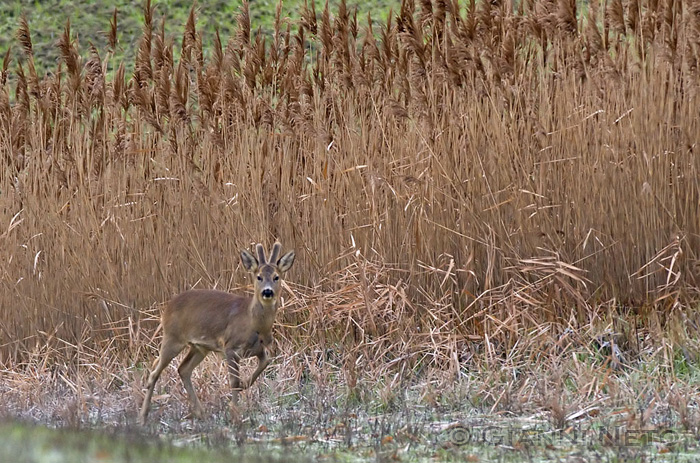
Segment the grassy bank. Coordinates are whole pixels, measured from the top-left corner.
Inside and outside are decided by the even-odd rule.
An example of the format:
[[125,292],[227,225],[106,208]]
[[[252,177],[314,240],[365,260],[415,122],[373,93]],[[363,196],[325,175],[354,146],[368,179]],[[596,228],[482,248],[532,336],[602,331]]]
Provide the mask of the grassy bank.
[[285,461],[302,463],[311,460],[301,455],[287,452],[283,459],[281,450],[268,449],[263,453],[250,448],[245,452],[241,449],[227,448],[221,445],[207,450],[201,445],[194,447],[191,439],[167,440],[151,435],[138,434],[127,429],[113,429],[108,431],[53,429],[40,426],[8,421],[0,423],[0,458],[4,461],[12,461],[18,463],[69,463],[98,462],[122,463],[147,461],[154,462],[190,463],[204,460],[212,463],[236,461],[243,463],[251,463]]
[[[47,0],[28,3],[17,0],[3,2],[0,6],[0,52],[4,53],[11,45],[16,44],[15,38],[20,19],[24,14],[31,28],[37,68],[43,72],[53,70],[61,55],[55,43],[63,32],[68,20],[78,29],[77,39],[84,49],[92,43],[103,52],[107,50],[109,43],[109,33],[115,8],[117,12],[116,46],[113,51],[114,62],[132,64],[136,54],[136,45],[141,34],[143,25],[143,2],[120,0],[109,3]],[[237,17],[242,1],[203,1],[195,5],[198,26],[207,50],[211,49],[216,29],[225,38],[235,33]],[[187,22],[193,3],[188,1],[152,1],[156,24],[166,19],[168,38],[177,43],[180,39],[179,35]],[[273,31],[277,1],[254,1],[250,6],[250,17],[253,29],[261,28],[266,33]],[[396,1],[377,0],[373,1],[363,1],[360,9],[365,14],[371,11],[373,18],[385,21],[392,7],[395,11],[401,2]],[[282,6],[280,17],[298,21],[304,2],[299,0],[285,0]],[[336,11],[339,1],[329,2],[332,9]],[[14,56],[19,59],[22,55],[15,45]],[[356,3],[349,3],[351,9],[356,7]],[[322,9],[324,4],[319,4],[317,8]]]

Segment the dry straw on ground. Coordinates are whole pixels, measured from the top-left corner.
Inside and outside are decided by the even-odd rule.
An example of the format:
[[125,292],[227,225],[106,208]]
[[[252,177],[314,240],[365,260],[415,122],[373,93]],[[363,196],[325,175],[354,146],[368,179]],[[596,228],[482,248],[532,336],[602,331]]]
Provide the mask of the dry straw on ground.
[[[278,16],[271,36],[255,32],[244,3],[234,37],[215,37],[213,49],[202,49],[203,36],[193,11],[181,37],[147,3],[136,63],[117,63],[111,56],[119,34],[109,32],[111,48],[102,51],[78,42],[70,23],[57,43],[63,58],[50,73],[37,75],[28,22],[20,22],[14,54],[7,50],[0,75],[0,285],[0,357],[9,390],[12,374],[61,375],[77,392],[76,378],[104,379],[105,388],[140,385],[141,373],[130,368],[153,359],[159,304],[180,290],[196,287],[236,290],[246,285],[237,252],[259,239],[268,244],[276,238],[297,251],[298,263],[290,275],[278,333],[278,368],[290,377],[335,375],[352,389],[367,378],[413,378],[436,372],[453,379],[466,370],[489,372],[484,384],[506,384],[500,392],[485,387],[482,395],[496,407],[548,391],[498,371],[502,368],[541,374],[578,352],[603,358],[603,366],[619,371],[649,353],[675,381],[674,361],[697,361],[700,270],[700,125],[699,108],[700,10],[696,1],[593,2],[583,15],[573,0],[468,2],[407,0],[384,25],[342,3],[336,13],[308,8],[297,25]],[[589,395],[608,385],[578,364]]]

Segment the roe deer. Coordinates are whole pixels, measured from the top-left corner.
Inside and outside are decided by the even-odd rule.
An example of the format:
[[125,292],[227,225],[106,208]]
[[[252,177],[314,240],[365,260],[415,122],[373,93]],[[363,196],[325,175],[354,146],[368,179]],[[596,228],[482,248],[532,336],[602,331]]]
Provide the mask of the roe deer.
[[[248,387],[255,381],[269,363],[267,348],[272,342],[272,327],[278,307],[282,276],[293,266],[295,251],[290,251],[280,258],[281,243],[275,242],[268,262],[262,244],[256,245],[257,259],[246,250],[241,251],[241,260],[244,268],[254,276],[254,293],[252,297],[213,290],[189,290],[178,295],[169,301],[162,315],[163,337],[157,364],[149,376],[146,393],[139,417],[141,424],[145,424],[154,387],[163,369],[189,344],[189,351],[178,368],[179,375],[187,392],[194,415],[200,419],[203,415],[203,409],[193,389],[191,375],[195,367],[212,351],[224,353],[228,366],[230,385],[233,391],[232,402],[236,406],[239,391]],[[259,364],[248,381],[241,383],[239,375],[239,360],[256,356]]]

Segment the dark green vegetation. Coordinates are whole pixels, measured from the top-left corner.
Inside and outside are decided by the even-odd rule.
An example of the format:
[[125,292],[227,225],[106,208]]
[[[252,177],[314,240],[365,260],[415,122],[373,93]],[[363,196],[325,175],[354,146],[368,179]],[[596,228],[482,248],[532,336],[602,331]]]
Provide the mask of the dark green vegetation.
[[192,446],[193,441],[167,441],[130,430],[93,431],[85,430],[51,429],[40,426],[0,421],[0,461],[18,463],[129,463],[133,462],[168,463],[221,463],[234,461],[240,463],[270,463],[279,462],[302,463],[311,459],[279,451],[266,451],[262,454],[251,449],[246,453],[239,449],[227,449],[221,445],[212,450],[207,450],[204,445]]
[[[193,378],[208,419],[201,422],[182,421],[188,412],[175,367],[166,368],[155,392],[151,423],[141,432],[230,447],[259,439],[321,454],[378,456],[390,445],[388,456],[463,458],[525,458],[531,448],[550,460],[604,451],[611,461],[685,458],[694,446],[654,440],[638,454],[624,437],[636,430],[697,437],[700,426],[698,380],[700,349],[700,114],[700,15],[697,5],[673,0],[593,3],[583,16],[570,0],[471,3],[406,1],[389,20],[369,22],[342,3],[332,10],[299,10],[299,23],[280,20],[261,35],[245,6],[220,42],[193,17],[161,26],[160,10],[144,12],[132,58],[120,63],[107,49],[75,40],[80,23],[59,35],[59,63],[46,72],[34,61],[40,52],[32,20],[18,25],[13,55],[0,66],[0,386],[5,415],[62,427],[132,429],[141,398],[145,372],[157,354],[160,303],[190,287],[246,290],[237,254],[253,242],[279,240],[297,252],[274,333],[277,346],[273,363],[241,402],[242,423],[229,419],[226,369],[218,358],[206,359]],[[456,428],[501,417],[517,429],[530,419],[549,434],[580,427],[616,431],[590,444],[548,444],[440,447],[433,425]]]
[[[4,54],[10,44],[15,44],[15,57],[19,57],[19,50],[14,39],[20,19],[24,13],[31,28],[37,68],[43,71],[52,70],[59,58],[59,50],[55,45],[69,20],[77,32],[76,37],[84,50],[91,42],[104,54],[108,48],[110,25],[116,7],[117,11],[117,35],[118,45],[114,51],[114,63],[133,62],[137,50],[136,46],[143,28],[143,2],[126,0],[88,2],[64,0],[50,0],[29,2],[17,0],[0,1],[0,52]],[[198,28],[201,32],[207,51],[211,49],[212,41],[217,29],[222,37],[228,37],[234,33],[238,14],[241,6],[241,0],[228,1],[199,1],[196,6]],[[159,26],[161,19],[166,19],[169,38],[179,42],[179,33],[187,22],[193,1],[170,0],[153,2],[155,16]],[[277,2],[273,0],[253,1],[250,6],[250,16],[254,29],[260,28],[268,34],[274,29],[274,21]],[[372,0],[360,2],[359,11],[364,15],[371,13],[375,20],[385,21],[391,8],[396,10],[401,3],[397,0]],[[304,0],[288,0],[283,2],[282,17],[298,21]],[[329,1],[332,10],[337,8],[338,0]],[[356,3],[348,2],[349,8],[355,8]],[[319,4],[316,8],[322,8],[324,4]]]

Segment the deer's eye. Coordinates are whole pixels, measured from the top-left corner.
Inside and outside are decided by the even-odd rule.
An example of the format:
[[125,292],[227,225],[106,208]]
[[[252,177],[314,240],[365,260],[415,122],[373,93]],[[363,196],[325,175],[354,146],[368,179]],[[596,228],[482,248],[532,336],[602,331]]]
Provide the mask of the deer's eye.
[[279,276],[277,275],[275,275],[274,280],[274,281],[278,281],[279,280]]
[[263,278],[262,277],[258,275],[257,278],[258,281],[263,281]]

